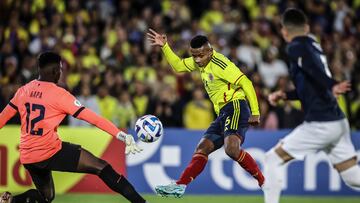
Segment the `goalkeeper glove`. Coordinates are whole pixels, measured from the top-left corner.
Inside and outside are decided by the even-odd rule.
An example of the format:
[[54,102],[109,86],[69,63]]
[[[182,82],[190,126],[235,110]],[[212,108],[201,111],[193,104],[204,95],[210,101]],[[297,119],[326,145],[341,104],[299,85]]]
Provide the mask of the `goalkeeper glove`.
[[134,154],[142,151],[142,149],[138,146],[137,145],[132,135],[126,133],[122,131],[120,131],[116,136],[116,138],[122,141],[126,144],[125,153],[127,156],[130,153]]

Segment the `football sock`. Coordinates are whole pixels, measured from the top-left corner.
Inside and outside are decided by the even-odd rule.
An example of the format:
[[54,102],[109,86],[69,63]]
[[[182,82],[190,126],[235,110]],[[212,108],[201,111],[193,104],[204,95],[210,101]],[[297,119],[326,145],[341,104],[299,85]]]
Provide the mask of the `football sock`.
[[256,162],[251,156],[250,154],[243,150],[240,150],[240,153],[236,161],[239,163],[242,168],[243,168],[255,178],[256,178],[260,187],[263,185],[264,181],[264,177]]
[[284,172],[285,168],[284,166],[284,162],[280,156],[276,153],[274,149],[271,149],[271,150],[267,152],[265,156],[264,173],[266,180],[263,189],[264,193],[264,197],[265,203],[279,203],[280,195],[281,193],[284,176]]
[[187,167],[183,172],[179,179],[176,183],[179,184],[183,184],[187,185],[201,173],[205,167],[208,160],[208,159],[207,155],[200,153],[195,153],[193,156],[191,161]]
[[43,197],[38,190],[34,189],[31,189],[21,194],[14,196],[11,203],[44,203],[48,203],[52,201],[46,201]]
[[350,187],[355,190],[360,191],[360,169],[359,165],[354,165],[348,169],[341,172],[340,171],[340,175],[346,184]]
[[114,170],[110,165],[108,165],[104,167],[104,169],[100,172],[99,176],[109,188],[110,188],[114,191],[121,194],[122,195],[131,202],[134,203],[145,203],[145,201],[123,175],[120,175],[116,172]]

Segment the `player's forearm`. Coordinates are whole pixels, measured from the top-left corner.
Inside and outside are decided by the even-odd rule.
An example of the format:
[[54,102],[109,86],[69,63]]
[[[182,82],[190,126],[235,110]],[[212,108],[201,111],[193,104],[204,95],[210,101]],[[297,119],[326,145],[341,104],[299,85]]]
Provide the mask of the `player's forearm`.
[[97,114],[89,109],[85,108],[84,110],[80,112],[80,113],[76,118],[83,120],[99,128],[115,137],[119,132],[120,131],[113,123],[102,117]]
[[8,120],[9,120],[16,114],[17,110],[16,109],[15,110],[16,106],[13,106],[7,105],[4,109],[0,114],[0,129],[6,124]]
[[184,63],[183,59],[182,59],[176,55],[170,47],[168,43],[167,43],[162,47],[162,51],[166,59],[170,65],[173,69],[174,71],[179,72],[189,72],[189,69],[186,68],[186,64]]
[[258,102],[256,93],[251,81],[244,75],[239,79],[238,85],[242,88],[249,103],[252,115],[260,115]]

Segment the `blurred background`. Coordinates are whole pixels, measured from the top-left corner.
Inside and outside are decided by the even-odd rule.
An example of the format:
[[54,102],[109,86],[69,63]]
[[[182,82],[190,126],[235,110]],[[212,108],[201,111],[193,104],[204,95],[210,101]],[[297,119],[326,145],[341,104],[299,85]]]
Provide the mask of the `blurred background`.
[[[64,76],[61,81],[62,85],[79,98],[82,103],[114,122],[120,127],[132,127],[137,117],[146,114],[153,114],[159,117],[166,127],[182,127],[190,129],[205,129],[214,117],[212,106],[206,96],[198,73],[186,74],[175,74],[162,56],[160,50],[151,48],[145,37],[148,27],[162,33],[166,33],[173,48],[180,56],[188,57],[189,40],[197,34],[207,35],[215,49],[228,57],[252,80],[257,92],[261,108],[262,124],[259,128],[268,129],[292,128],[302,121],[301,106],[297,103],[285,103],[279,108],[270,107],[265,97],[272,90],[287,89],[290,85],[287,69],[287,61],[284,52],[285,44],[280,35],[280,15],[288,7],[297,7],[303,9],[309,18],[312,32],[321,44],[327,57],[333,76],[337,80],[350,80],[353,84],[353,91],[338,100],[350,120],[353,129],[360,129],[360,87],[358,82],[360,78],[360,4],[359,0],[350,1],[342,0],[330,1],[320,0],[298,1],[263,0],[217,0],[211,1],[199,0],[195,1],[145,0],[124,1],[106,0],[91,1],[73,0],[66,1],[56,0],[2,0],[0,7],[0,108],[4,108],[18,87],[37,77],[36,57],[41,51],[54,50],[61,54],[65,63]],[[71,126],[87,125],[68,118],[65,123]],[[11,121],[18,123],[18,118]]]
[[[205,92],[200,76],[197,72],[185,74],[175,74],[162,56],[161,49],[151,47],[145,37],[148,27],[167,35],[170,44],[177,54],[183,57],[188,57],[189,40],[197,34],[207,35],[215,50],[224,54],[237,65],[252,81],[258,95],[262,124],[249,132],[276,133],[269,143],[275,143],[286,132],[302,122],[303,116],[299,102],[285,102],[277,107],[271,107],[265,98],[272,91],[281,89],[285,90],[292,87],[288,75],[285,51],[286,45],[280,34],[280,15],[287,7],[296,7],[302,9],[309,18],[312,33],[321,44],[333,76],[337,80],[348,80],[352,82],[352,91],[340,97],[338,101],[358,139],[359,135],[355,131],[360,129],[360,28],[360,0],[309,0],[305,1],[287,0],[141,0],[0,0],[0,109],[4,108],[19,87],[37,77],[36,57],[43,51],[54,50],[62,55],[64,63],[64,73],[59,84],[75,95],[81,103],[113,122],[119,127],[132,129],[137,118],[145,114],[152,114],[159,117],[166,129],[176,129],[174,133],[166,133],[163,144],[174,140],[165,141],[179,132],[195,135],[190,138],[178,141],[193,143],[189,147],[193,149],[204,131],[216,116]],[[160,152],[154,152],[157,158],[149,156],[138,161],[128,163],[128,175],[138,184],[143,184],[132,171],[144,170],[141,165],[147,161],[159,161]],[[64,128],[89,127],[86,123],[68,117],[63,121]],[[170,163],[179,168],[172,178],[176,178],[191,156],[191,152],[187,152],[178,164]],[[0,130],[0,144],[9,138]],[[16,116],[9,123],[18,125],[20,117]],[[144,193],[151,193],[149,186],[141,187]],[[260,145],[263,150],[272,147]],[[257,143],[249,137],[250,143]],[[237,193],[234,187],[231,194]],[[257,139],[263,139],[260,134]],[[195,193],[207,194],[200,191]]]

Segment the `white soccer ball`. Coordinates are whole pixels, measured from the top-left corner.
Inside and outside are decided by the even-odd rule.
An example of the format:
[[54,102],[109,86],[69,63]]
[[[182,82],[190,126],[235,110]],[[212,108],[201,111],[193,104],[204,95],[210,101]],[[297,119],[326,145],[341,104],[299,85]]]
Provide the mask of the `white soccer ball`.
[[160,138],[163,134],[164,133],[163,126],[161,122],[156,116],[152,115],[147,115],[140,117],[136,122],[135,126],[135,130],[136,134],[140,140],[147,143],[154,142]]

